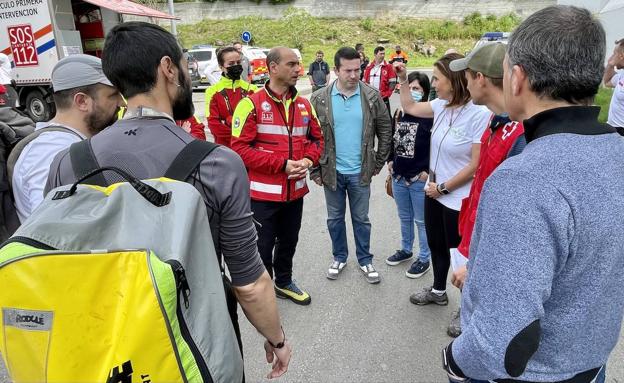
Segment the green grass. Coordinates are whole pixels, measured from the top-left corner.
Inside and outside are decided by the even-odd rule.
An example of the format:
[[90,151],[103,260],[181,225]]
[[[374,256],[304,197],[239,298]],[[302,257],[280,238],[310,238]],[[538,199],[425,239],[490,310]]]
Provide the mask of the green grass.
[[596,95],[594,103],[602,108],[599,115],[599,121],[605,123],[607,120],[610,103],[611,98],[613,93],[613,89],[604,87],[601,87],[597,95]]
[[[311,16],[303,10],[289,7],[280,19],[268,19],[256,17],[244,17],[227,20],[204,20],[194,25],[182,25],[178,27],[179,37],[186,48],[196,44],[224,45],[239,39],[240,34],[245,30],[251,31],[253,38],[252,45],[270,48],[279,45],[284,45],[302,50],[304,64],[307,65],[314,60],[316,50],[323,50],[327,61],[331,63],[335,51],[344,46],[353,46],[357,43],[363,43],[366,49],[366,54],[370,59],[379,39],[389,40],[385,47],[393,48],[395,44],[400,44],[410,57],[409,66],[429,66],[449,48],[454,48],[460,52],[467,52],[485,31],[511,31],[520,21],[518,17],[512,14],[500,17],[486,16],[475,13],[467,17],[462,21],[434,20],[426,20],[411,18],[370,18],[356,19],[334,18],[317,18]],[[429,58],[414,51],[414,44],[420,39],[436,47],[436,54]]]

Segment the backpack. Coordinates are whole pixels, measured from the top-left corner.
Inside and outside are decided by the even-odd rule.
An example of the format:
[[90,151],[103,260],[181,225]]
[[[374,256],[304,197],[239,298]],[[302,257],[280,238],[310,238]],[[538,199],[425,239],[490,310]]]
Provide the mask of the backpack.
[[12,189],[12,180],[15,166],[24,148],[43,133],[48,132],[57,131],[71,133],[82,139],[80,135],[68,128],[58,125],[52,125],[41,129],[35,130],[35,123],[26,116],[17,110],[10,108],[2,108],[0,115],[0,135],[2,139],[0,142],[0,179],[0,242],[7,240],[15,231],[19,227],[20,223],[15,206],[15,200]]
[[7,166],[7,161],[15,145],[29,135],[34,132],[35,124],[32,120],[15,109],[1,106],[0,111],[0,216],[0,242],[4,241],[10,237],[20,224],[14,202]]
[[[85,382],[241,382],[243,377],[243,363],[234,328],[229,317],[219,261],[215,253],[204,201],[194,185],[164,177],[142,181],[117,168],[105,167],[86,174],[71,186],[63,186],[50,191],[41,205],[0,249],[0,306],[2,313],[0,349],[12,381]],[[194,140],[181,151],[166,173],[173,178],[186,179],[216,145]],[[83,184],[85,180],[97,177],[104,171],[113,171],[127,181],[106,187]],[[88,139],[70,147],[89,145]]]

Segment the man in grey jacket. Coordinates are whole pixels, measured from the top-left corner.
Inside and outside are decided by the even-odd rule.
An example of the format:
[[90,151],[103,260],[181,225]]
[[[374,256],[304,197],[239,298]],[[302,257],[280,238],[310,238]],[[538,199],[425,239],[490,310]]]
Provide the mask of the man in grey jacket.
[[[325,139],[325,147],[317,168],[311,171],[310,177],[319,185],[323,184],[328,214],[327,225],[332,240],[333,260],[326,275],[330,279],[336,279],[345,266],[348,255],[345,220],[346,200],[348,196],[356,246],[356,254],[360,269],[369,283],[380,283],[380,277],[372,263],[373,256],[370,252],[371,224],[368,217],[370,193],[370,183],[372,176],[377,175],[383,167],[390,151],[391,135],[391,123],[385,104],[377,90],[360,81],[360,56],[354,48],[344,47],[337,51],[334,58],[335,70],[338,79],[328,86],[313,93],[310,100],[317,113]],[[377,137],[377,150],[375,150],[375,141]]]
[[623,140],[612,127],[598,122],[599,107],[591,106],[602,79],[605,50],[605,33],[599,22],[585,9],[568,6],[551,6],[529,16],[511,35],[504,64],[504,95],[509,117],[524,124],[527,146],[521,154],[505,161],[490,177],[483,188],[471,244],[467,280],[462,295],[462,334],[443,350],[444,367],[452,381],[543,382],[604,382],[604,365],[619,338],[624,305],[624,296],[621,292],[624,281],[624,199],[620,197],[624,186]]

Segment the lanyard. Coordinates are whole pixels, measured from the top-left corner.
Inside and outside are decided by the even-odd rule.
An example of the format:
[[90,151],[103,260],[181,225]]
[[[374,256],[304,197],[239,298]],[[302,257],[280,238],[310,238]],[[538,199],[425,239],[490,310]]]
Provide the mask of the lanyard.
[[[466,107],[465,104],[458,113],[457,117],[453,120],[454,110],[449,118],[449,126],[442,138],[438,147],[437,154],[433,170],[434,176],[437,169],[437,165],[439,160],[440,155],[441,147],[445,139],[452,128],[453,124],[457,121]],[[432,132],[431,136],[433,137],[433,135],[437,130],[439,128],[442,121],[448,112],[448,109],[444,109],[444,115],[438,121],[437,125]]]

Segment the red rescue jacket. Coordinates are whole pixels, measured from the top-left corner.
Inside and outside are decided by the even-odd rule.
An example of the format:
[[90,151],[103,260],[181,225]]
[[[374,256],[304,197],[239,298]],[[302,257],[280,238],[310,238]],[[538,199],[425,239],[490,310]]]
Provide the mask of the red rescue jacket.
[[230,147],[230,142],[232,134],[231,124],[234,111],[241,99],[258,90],[256,86],[248,83],[242,80],[237,80],[233,81],[225,76],[222,76],[219,82],[206,89],[205,96],[206,109],[205,113],[207,120],[208,127],[215,139],[215,143]]
[[[459,233],[461,236],[461,241],[458,247],[458,251],[467,258],[469,258],[469,251],[472,234],[476,218],[479,201],[483,186],[486,180],[504,160],[508,157],[509,153],[517,139],[524,134],[524,129],[521,122],[512,121],[493,131],[489,128],[485,130],[481,140],[480,155],[479,162],[470,191],[469,196],[463,199],[459,217]],[[494,116],[492,115],[490,122]]]
[[251,198],[255,200],[285,202],[302,198],[308,191],[305,178],[289,180],[285,170],[286,161],[307,158],[317,165],[324,146],[321,128],[313,108],[307,99],[299,97],[294,86],[289,91],[289,97],[284,101],[270,90],[268,84],[263,89],[241,100],[234,113],[232,128],[231,148],[241,156],[248,170]]
[[[389,98],[392,94],[395,89],[390,87],[390,80],[395,79],[396,75],[392,65],[384,61],[382,64],[380,71],[380,91],[382,98]],[[364,77],[363,81],[370,85],[371,83],[371,70],[375,67],[375,63],[373,60],[366,68],[364,72]]]

